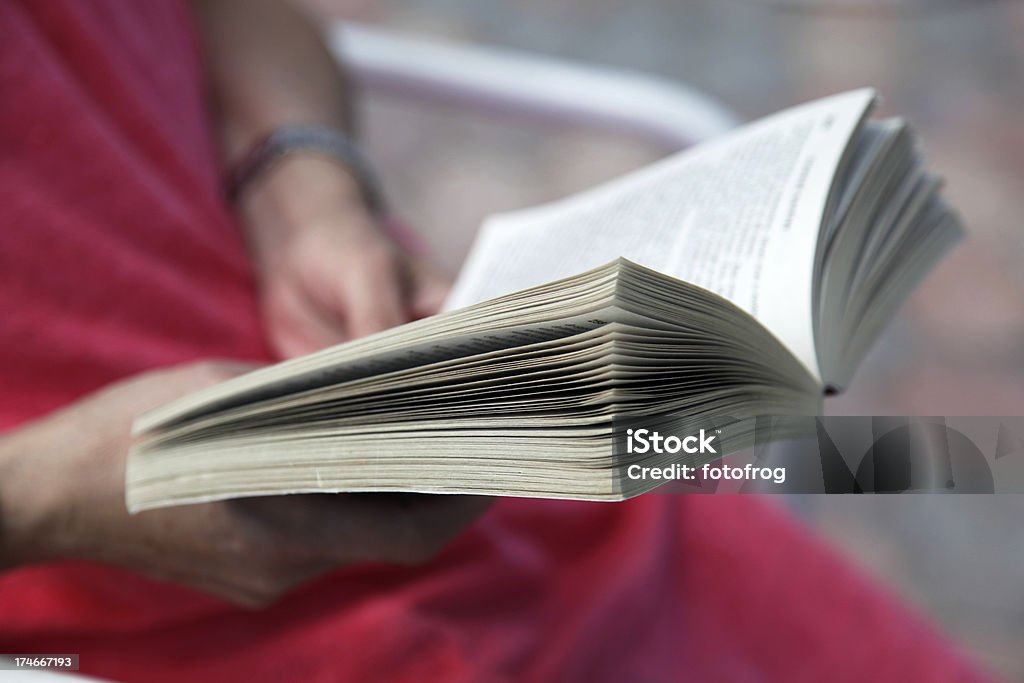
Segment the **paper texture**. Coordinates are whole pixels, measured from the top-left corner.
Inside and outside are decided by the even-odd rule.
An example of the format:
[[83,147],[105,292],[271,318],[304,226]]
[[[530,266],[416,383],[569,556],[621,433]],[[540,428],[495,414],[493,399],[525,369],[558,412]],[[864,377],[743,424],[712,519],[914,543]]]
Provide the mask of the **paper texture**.
[[486,221],[445,307],[450,310],[580,272],[621,256],[720,294],[757,318],[785,344],[813,375],[820,378],[814,345],[812,306],[814,261],[819,229],[832,180],[846,146],[876,95],[871,89],[862,89],[820,100],[776,114],[724,138],[678,154],[649,167],[573,197],[536,208],[495,216]]

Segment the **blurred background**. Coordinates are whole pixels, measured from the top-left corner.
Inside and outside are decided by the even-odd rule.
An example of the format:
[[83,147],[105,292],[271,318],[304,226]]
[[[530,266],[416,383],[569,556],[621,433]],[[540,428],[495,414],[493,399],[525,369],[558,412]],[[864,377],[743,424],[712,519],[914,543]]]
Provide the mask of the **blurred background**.
[[[349,19],[390,30],[462,44],[494,46],[603,66],[631,69],[687,83],[720,100],[747,120],[802,101],[864,85],[876,86],[885,97],[880,113],[903,115],[916,125],[932,169],[948,178],[947,195],[962,214],[970,236],[917,291],[867,359],[848,393],[827,403],[829,414],[1024,415],[1024,0],[630,0],[302,0],[321,19]],[[407,101],[370,97],[364,104],[362,133],[400,213],[421,230],[449,269],[456,271],[483,216],[560,197],[652,161],[667,151],[643,140],[565,126],[539,126],[474,115],[439,103],[411,107]],[[810,523],[841,552],[921,610],[967,652],[1013,680],[1024,678],[1024,497],[915,496],[809,497],[799,505]]]

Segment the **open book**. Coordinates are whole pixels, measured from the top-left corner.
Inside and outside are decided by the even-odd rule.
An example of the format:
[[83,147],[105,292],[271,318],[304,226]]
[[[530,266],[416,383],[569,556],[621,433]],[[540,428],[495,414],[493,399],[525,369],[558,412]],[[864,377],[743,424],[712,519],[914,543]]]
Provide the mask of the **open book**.
[[397,491],[615,500],[635,495],[658,483],[630,481],[624,469],[645,457],[613,458],[614,421],[622,416],[816,415],[824,395],[846,386],[859,361],[913,288],[962,233],[955,216],[938,196],[939,180],[923,171],[912,133],[902,120],[868,121],[876,93],[865,88],[794,107],[569,199],[487,219],[442,314],[250,373],[168,404],[139,418],[127,470],[127,500],[130,510],[251,495],[309,492]]

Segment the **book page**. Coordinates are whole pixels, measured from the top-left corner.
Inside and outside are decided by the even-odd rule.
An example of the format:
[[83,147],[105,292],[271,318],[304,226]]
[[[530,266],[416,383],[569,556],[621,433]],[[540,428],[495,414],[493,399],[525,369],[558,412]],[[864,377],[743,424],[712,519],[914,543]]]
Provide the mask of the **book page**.
[[450,310],[580,272],[621,256],[724,296],[759,320],[818,378],[812,314],[813,270],[819,229],[832,180],[847,144],[876,97],[873,90],[862,89],[808,103],[757,121],[719,139],[672,156],[643,169],[580,194],[547,205],[491,217],[484,224],[445,307]]

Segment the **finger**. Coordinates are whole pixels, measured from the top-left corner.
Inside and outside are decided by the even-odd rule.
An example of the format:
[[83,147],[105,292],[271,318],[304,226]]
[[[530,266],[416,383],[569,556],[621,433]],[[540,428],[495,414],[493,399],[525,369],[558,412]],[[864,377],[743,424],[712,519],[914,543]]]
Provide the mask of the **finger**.
[[334,311],[320,313],[312,309],[312,304],[291,287],[282,287],[273,293],[273,298],[268,300],[265,316],[268,339],[274,351],[282,358],[290,358],[307,354],[346,340],[346,329],[341,316]]
[[[335,499],[345,509],[324,516],[323,532],[348,539],[348,547],[324,545],[332,550],[332,557],[349,561],[395,562],[405,564],[417,564],[427,562],[455,536],[478,518],[491,505],[491,499],[480,496],[464,496],[417,494],[342,494]],[[356,526],[351,525],[353,519],[363,519],[363,524]]]
[[116,411],[132,416],[151,409],[187,393],[211,386],[256,369],[258,365],[239,361],[217,360],[210,359],[145,372],[106,386],[95,392],[94,397],[109,402],[100,406],[88,403],[78,406],[68,406],[66,410],[73,410],[103,424],[109,420],[108,416],[113,410],[112,406],[120,406]]
[[413,320],[431,316],[439,312],[450,289],[451,283],[449,278],[441,271],[425,260],[411,255],[407,260],[408,286],[408,292],[407,297],[409,310]]
[[184,584],[248,608],[264,607],[294,585],[320,572],[318,567],[307,567],[279,555],[266,536],[250,525],[242,523],[230,507],[220,503],[205,504],[149,510],[128,519],[120,538],[144,539],[130,544],[128,554],[115,559],[119,563],[158,579]]
[[215,370],[222,374],[232,377],[248,373],[261,367],[259,363],[235,360],[231,359],[213,359],[204,362],[212,364]]
[[389,214],[380,221],[383,231],[402,249],[412,255],[421,256],[429,253],[429,248],[425,240],[403,220],[394,214]]
[[296,316],[296,324],[272,327],[268,331],[268,338],[274,351],[283,359],[288,359],[308,354],[331,346],[346,340],[344,327],[332,325],[320,317],[310,314]]
[[306,355],[315,351],[318,347],[317,345],[306,338],[295,334],[287,330],[273,329],[269,332],[269,339],[273,352],[278,358],[285,360]]
[[402,307],[401,286],[395,253],[385,245],[367,250],[360,254],[358,266],[349,271],[342,294],[346,303],[346,321],[348,330],[352,337],[360,337],[396,326],[407,320]]
[[368,494],[312,494],[288,496],[274,496],[233,501],[241,512],[283,540],[296,561],[316,558],[322,571],[340,564],[370,561],[412,563],[426,560],[485,511],[491,502],[488,497],[414,494]]

